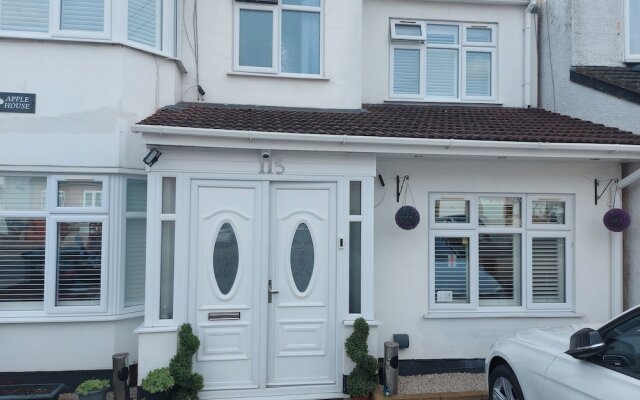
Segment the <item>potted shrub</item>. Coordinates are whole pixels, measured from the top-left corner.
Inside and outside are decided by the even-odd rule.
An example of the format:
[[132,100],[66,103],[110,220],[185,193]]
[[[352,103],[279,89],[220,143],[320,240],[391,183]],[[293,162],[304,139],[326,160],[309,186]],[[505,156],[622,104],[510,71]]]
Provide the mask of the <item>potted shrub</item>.
[[144,398],[148,400],[162,400],[169,399],[169,391],[173,388],[175,381],[168,367],[151,370],[141,383],[141,389],[138,398],[140,399]]
[[99,379],[91,379],[83,382],[77,387],[75,392],[78,394],[80,400],[106,400],[107,391],[110,386],[110,381],[106,379],[103,380]]
[[200,345],[199,339],[193,332],[190,324],[183,324],[178,331],[178,339],[177,354],[170,360],[169,369],[171,375],[175,381],[175,385],[171,392],[171,400],[194,400],[198,399],[197,394],[203,389],[203,375],[193,372],[193,357]]
[[354,321],[353,332],[347,339],[345,343],[345,349],[348,356],[355,364],[354,368],[347,378],[347,389],[352,398],[361,399],[368,399],[370,394],[375,390],[375,376],[378,365],[376,359],[368,353],[368,348],[367,341],[369,333],[369,327],[367,322],[363,318],[359,318]]

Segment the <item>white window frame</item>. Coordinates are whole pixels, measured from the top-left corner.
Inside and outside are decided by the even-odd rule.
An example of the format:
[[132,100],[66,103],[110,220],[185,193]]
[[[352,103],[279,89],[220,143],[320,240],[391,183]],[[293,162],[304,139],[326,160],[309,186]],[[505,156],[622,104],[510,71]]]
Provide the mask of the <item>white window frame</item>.
[[[120,220],[122,233],[120,238],[121,250],[119,255],[121,268],[119,282],[119,291],[118,295],[119,303],[119,313],[143,312],[145,308],[146,298],[146,258],[145,261],[145,282],[143,286],[145,293],[143,297],[143,304],[140,305],[126,306],[125,291],[126,269],[126,249],[127,227],[127,221],[130,219],[143,219],[145,222],[145,231],[147,228],[147,211],[143,212],[133,212],[127,211],[127,184],[130,180],[134,180],[147,182],[147,195],[144,202],[148,202],[148,196],[149,188],[147,179],[143,176],[124,176],[122,201],[123,207]],[[146,254],[146,243],[145,241],[145,256]]]
[[[426,24],[424,21],[406,20],[395,19],[391,19],[390,23],[391,35],[391,39],[402,40],[407,40],[426,41]],[[396,29],[398,25],[411,26],[419,26],[421,30],[421,36],[411,36],[398,34]]]
[[[47,218],[46,237],[45,266],[45,311],[50,314],[72,314],[103,313],[107,313],[108,283],[108,274],[107,267],[109,264],[109,258],[108,239],[109,235],[108,216],[88,215],[52,215]],[[101,247],[101,274],[100,299],[98,305],[56,305],[57,269],[57,255],[58,247],[57,228],[59,223],[72,223],[74,222],[98,222],[102,223]]]
[[[70,175],[53,175],[50,183],[55,187],[58,192],[59,183],[67,181],[86,181],[101,182],[102,186],[102,207],[73,207],[57,206],[57,198],[53,199],[51,198],[55,196],[49,196],[49,208],[52,213],[73,214],[84,214],[105,213],[109,213],[109,179],[105,176],[92,176]],[[83,191],[83,197],[82,201],[84,205],[84,193],[88,191]]]
[[[413,20],[417,23],[420,22],[425,24],[424,33],[426,39],[422,42],[393,35],[395,21],[407,21],[405,20],[391,20],[391,38],[389,56],[389,100],[411,99],[417,101],[441,103],[497,103],[498,97],[498,23],[474,23],[454,21],[439,21],[431,20],[423,21]],[[426,90],[427,83],[426,79],[427,53],[428,48],[458,49],[458,65],[456,77],[457,95],[453,97],[435,96],[429,96]],[[394,48],[421,48],[420,73],[420,96],[416,95],[397,94],[393,92],[394,84]],[[466,55],[467,51],[478,52],[486,52],[491,53],[491,96],[466,96]],[[458,44],[435,44],[427,42],[427,35],[428,25],[446,25],[458,27]],[[466,28],[477,27],[490,28],[492,32],[492,41],[487,43],[467,42],[466,37]]]
[[[624,4],[624,8],[625,40],[625,62],[640,62],[640,54],[635,54],[631,53],[631,25],[630,4],[630,0],[625,0]],[[637,24],[640,24],[640,21],[636,21]]]
[[[481,192],[473,194],[461,193],[429,193],[429,238],[428,271],[429,287],[427,304],[430,311],[439,312],[471,312],[479,314],[500,314],[554,311],[574,311],[575,278],[574,273],[573,239],[574,235],[574,199],[572,195],[560,194],[490,193]],[[480,305],[479,292],[479,238],[481,234],[521,234],[520,305]],[[435,298],[435,236],[456,237],[470,237],[470,291],[470,304],[436,303]],[[565,238],[565,303],[533,303],[532,272],[532,241],[533,237],[550,238]],[[521,227],[486,227],[478,225],[478,205],[480,197],[518,197],[522,200]],[[470,200],[470,223],[455,224],[435,223],[435,201],[448,198]],[[532,202],[538,200],[561,201],[565,202],[565,224],[532,224]]]
[[[282,4],[282,0],[278,0],[278,4],[261,4],[238,2],[233,0],[234,6],[233,27],[233,71],[296,78],[324,78],[324,4],[325,0],[320,0],[320,7],[291,5]],[[282,72],[281,47],[281,20],[282,12],[287,10],[291,11],[310,12],[318,13],[320,17],[320,26],[319,61],[320,63],[319,74],[311,74]],[[241,66],[239,61],[240,53],[240,10],[244,10],[272,11],[273,44],[272,42],[272,67]]]
[[111,38],[112,8],[111,0],[104,0],[104,17],[103,24],[104,30],[101,32],[74,30],[64,30],[61,26],[61,19],[62,13],[61,9],[63,0],[52,0],[50,7],[50,29],[54,37],[80,38],[95,39],[103,39],[107,40]]

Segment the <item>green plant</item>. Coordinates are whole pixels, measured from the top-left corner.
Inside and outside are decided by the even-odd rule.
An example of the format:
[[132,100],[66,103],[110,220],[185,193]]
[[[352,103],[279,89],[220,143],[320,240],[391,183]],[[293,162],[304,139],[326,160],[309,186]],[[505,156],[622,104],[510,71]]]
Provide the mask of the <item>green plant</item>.
[[158,368],[151,371],[148,374],[142,381],[141,386],[144,390],[152,394],[169,391],[175,385],[175,381],[168,367]]
[[95,391],[99,391],[108,388],[110,385],[110,381],[106,379],[102,380],[98,379],[91,379],[83,382],[77,387],[75,392],[80,395],[86,396],[90,393]]
[[345,347],[348,357],[356,364],[347,379],[347,388],[352,397],[365,397],[375,389],[375,374],[378,366],[375,358],[368,353],[368,348],[367,341],[369,333],[369,326],[363,318],[359,318],[354,321],[352,334],[346,340]]
[[178,331],[178,342],[177,353],[171,360],[169,365],[170,375],[175,379],[175,385],[172,391],[171,400],[196,400],[199,391],[201,391],[204,385],[202,375],[193,372],[193,356],[197,351],[200,345],[200,342],[197,336],[193,334],[192,327],[188,324],[183,324]]

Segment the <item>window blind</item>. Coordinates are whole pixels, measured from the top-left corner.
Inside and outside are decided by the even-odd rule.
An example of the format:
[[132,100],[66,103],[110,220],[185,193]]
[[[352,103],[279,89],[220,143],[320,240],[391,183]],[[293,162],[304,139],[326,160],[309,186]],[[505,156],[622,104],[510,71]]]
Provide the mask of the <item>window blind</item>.
[[521,236],[517,234],[480,234],[479,239],[479,297],[481,305],[521,305],[520,295],[521,247]]
[[69,305],[96,305],[100,304],[101,278],[102,246],[102,223],[96,222],[59,222],[57,230],[57,255],[56,264],[57,268],[56,305],[62,306]]
[[487,97],[492,95],[491,90],[491,71],[492,67],[491,62],[491,53],[487,52],[468,51],[466,54],[466,95],[470,96]]
[[466,28],[466,41],[472,43],[492,43],[492,30],[489,28],[474,27]]
[[394,51],[394,73],[393,90],[395,94],[420,94],[420,49],[404,49],[396,48]]
[[432,44],[443,44],[454,45],[459,43],[459,29],[457,25],[449,25],[427,24],[427,43]]
[[161,23],[160,25],[162,4],[161,0],[128,0],[128,39],[134,42],[157,48],[161,48]]
[[60,29],[65,30],[100,32],[104,32],[104,15],[105,9],[104,0],[61,0],[60,21]]
[[49,4],[50,0],[0,0],[0,30],[16,31],[45,32],[49,32]]
[[41,309],[44,295],[44,268],[46,223],[44,218],[8,218],[0,217],[0,309],[7,310]]
[[436,237],[434,245],[435,247],[435,301],[438,303],[469,303],[470,298],[469,289],[469,238],[455,237]]
[[449,97],[457,97],[458,89],[458,49],[453,49],[427,48],[426,76],[426,96]]
[[128,218],[126,224],[125,266],[125,293],[124,297],[125,307],[140,305],[144,304],[145,282],[146,239],[146,220],[141,218]]
[[534,237],[532,240],[532,291],[534,303],[565,303],[565,298],[565,238],[550,238]]

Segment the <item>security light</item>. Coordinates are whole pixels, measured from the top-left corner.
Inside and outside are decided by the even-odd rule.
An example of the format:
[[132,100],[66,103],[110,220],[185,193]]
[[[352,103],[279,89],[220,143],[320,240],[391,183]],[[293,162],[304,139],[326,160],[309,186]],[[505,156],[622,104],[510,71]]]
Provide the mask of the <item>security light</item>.
[[148,166],[150,167],[154,165],[158,160],[160,157],[162,153],[158,150],[156,148],[152,148],[147,155],[143,158],[143,162]]

